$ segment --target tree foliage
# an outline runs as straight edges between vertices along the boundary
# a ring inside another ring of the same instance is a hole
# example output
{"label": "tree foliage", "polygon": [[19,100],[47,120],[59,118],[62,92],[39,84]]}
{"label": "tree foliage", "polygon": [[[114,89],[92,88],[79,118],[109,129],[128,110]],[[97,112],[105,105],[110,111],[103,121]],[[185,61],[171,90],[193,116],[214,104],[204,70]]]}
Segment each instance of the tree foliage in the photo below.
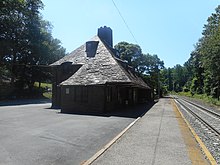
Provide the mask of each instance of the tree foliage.
{"label": "tree foliage", "polygon": [[[40,12],[43,8],[43,4],[41,0],[1,0],[0,3],[0,68],[6,68],[10,71],[11,78],[11,82],[16,84],[18,82],[24,86],[32,87],[34,82],[37,78],[41,77],[46,74],[37,66],[43,65],[47,65],[59,59],[65,55],[65,49],[61,46],[61,42],[59,40],[52,37],[51,32],[52,27],[49,22],[43,19]],[[1,69],[2,73],[6,69]]]}
{"label": "tree foliage", "polygon": [[151,87],[153,89],[158,90],[158,85],[159,85],[158,81],[161,69],[164,68],[164,62],[160,60],[158,56],[157,55],[143,54],[142,51],[141,47],[139,45],[125,42],[119,42],[119,43],[115,45],[115,49],[119,52],[120,56],[120,58],[127,61],[129,65],[131,65],[145,80]]}
{"label": "tree foliage", "polygon": [[191,60],[197,61],[193,64],[195,64],[194,68],[194,79],[196,83],[196,84],[193,85],[198,89],[194,92],[201,94],[199,93],[205,93],[214,97],[219,98],[220,92],[220,39],[220,6],[218,6],[213,14],[207,19],[207,23],[204,27],[203,34],[202,38],[198,41],[196,48],[195,46],[194,54],[191,54]]}
{"label": "tree foliage", "polygon": [[207,24],[204,25],[204,29],[202,33],[202,37],[200,38],[195,46],[195,49],[191,52],[190,57],[186,63],[182,66],[175,66],[172,70],[173,74],[172,79],[173,77],[174,90],[178,92],[186,89],[190,90],[192,94],[206,94],[219,99],[220,93],[220,6],[218,6],[215,11],[207,20]]}

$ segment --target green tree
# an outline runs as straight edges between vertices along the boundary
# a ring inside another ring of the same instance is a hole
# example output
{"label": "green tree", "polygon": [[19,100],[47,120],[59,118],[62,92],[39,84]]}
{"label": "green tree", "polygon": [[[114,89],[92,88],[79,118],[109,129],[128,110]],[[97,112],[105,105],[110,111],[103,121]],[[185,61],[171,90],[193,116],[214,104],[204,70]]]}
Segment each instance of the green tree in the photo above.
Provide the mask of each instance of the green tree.
{"label": "green tree", "polygon": [[43,70],[37,66],[43,65],[47,65],[57,60],[65,55],[65,49],[61,46],[61,42],[57,39],[54,39],[51,34],[51,26],[49,22],[44,20],[39,12],[43,9],[43,4],[41,0],[2,0],[0,3],[0,44],[0,67],[9,70],[11,74],[11,80],[12,84],[20,84],[20,87],[24,87],[27,86],[31,89],[33,86],[34,81],[38,78],[43,78],[45,74]]}
{"label": "green tree", "polygon": [[140,63],[139,59],[140,60],[142,56],[142,51],[139,45],[134,44],[125,42],[123,41],[124,42],[120,42],[114,46],[117,51],[119,52],[120,56],[120,58],[127,61],[129,65],[133,66],[133,67],[137,68],[138,64],[139,63]]}
{"label": "green tree", "polygon": [[3,66],[3,61],[11,61],[14,65],[16,61],[16,59],[20,57],[19,56],[24,50],[24,48],[23,48],[26,43],[25,38],[25,30],[26,30],[24,21],[25,17],[23,11],[25,7],[25,2],[23,1],[12,0],[8,1],[7,0],[3,0],[1,1],[0,2],[0,23],[1,21],[0,30],[0,58],[1,66]]}
{"label": "green tree", "polygon": [[200,50],[200,44],[198,44],[195,46],[195,50],[192,52],[191,52],[189,60],[185,63],[185,64],[187,71],[191,74],[188,77],[188,87],[190,87],[192,95],[193,94],[198,93],[196,94],[201,94],[203,93],[204,81],[204,69],[202,65]]}
{"label": "green tree", "polygon": [[[205,87],[204,87],[206,92],[210,91],[210,94],[215,97],[219,99],[220,93],[220,43],[220,6],[218,6],[213,14],[208,18],[207,23],[204,27],[203,36],[200,43],[201,44],[200,51],[202,65],[204,69],[205,81]],[[211,89],[207,88],[211,87]]]}
{"label": "green tree", "polygon": [[186,83],[187,83],[188,78],[187,74],[188,75],[186,67],[182,66],[178,64],[174,66],[172,73],[173,81],[173,85],[174,91],[179,92],[183,91],[183,89]]}
{"label": "green tree", "polygon": [[[184,83],[185,83],[184,88],[190,88],[192,94],[201,94],[206,93],[204,94],[210,95],[219,99],[220,93],[220,43],[220,6],[218,6],[215,11],[207,20],[207,24],[204,25],[204,29],[202,33],[202,37],[200,38],[195,46],[195,49],[191,52],[190,57],[182,69],[181,68],[180,66],[175,66],[173,69],[173,75],[175,90],[179,91],[182,87]],[[183,68],[184,74],[181,73]]]}
{"label": "green tree", "polygon": [[120,58],[127,61],[129,65],[131,65],[144,79],[151,87],[153,91],[155,89],[159,94],[159,91],[158,91],[160,87],[159,83],[160,75],[160,71],[163,67],[164,69],[164,62],[160,60],[158,56],[157,55],[143,54],[140,46],[135,44],[125,42],[121,42],[115,45],[115,49],[119,52],[120,56]]}
{"label": "green tree", "polygon": [[167,81],[168,87],[168,91],[172,91],[173,89],[173,83],[172,70],[171,68],[168,68],[167,73]]}
{"label": "green tree", "polygon": [[164,88],[168,91],[172,91],[173,89],[173,79],[172,74],[172,70],[169,66],[168,70],[167,68],[162,69],[160,73],[161,73],[161,81],[163,84]]}

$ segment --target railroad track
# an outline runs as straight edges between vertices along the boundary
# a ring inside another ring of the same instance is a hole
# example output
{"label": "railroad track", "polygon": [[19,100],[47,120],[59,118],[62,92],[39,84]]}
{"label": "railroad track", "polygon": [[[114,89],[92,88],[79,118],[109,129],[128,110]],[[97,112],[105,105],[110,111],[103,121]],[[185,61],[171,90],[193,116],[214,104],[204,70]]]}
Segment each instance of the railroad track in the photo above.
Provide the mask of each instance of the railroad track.
{"label": "railroad track", "polygon": [[189,122],[191,126],[210,152],[211,154],[214,158],[216,162],[220,165],[220,115],[217,110],[215,113],[212,109],[208,109],[202,106],[188,100],[180,98],[174,98],[174,100],[187,121]]}
{"label": "railroad track", "polygon": [[211,110],[209,110],[209,109],[204,107],[200,105],[185,99],[181,98],[183,100],[188,103],[197,107],[204,111],[209,113],[219,118],[220,120],[220,113],[217,113]]}
{"label": "railroad track", "polygon": [[[176,103],[183,107],[186,111],[190,113],[195,119],[199,121],[219,138],[220,138],[220,114],[219,114],[208,109],[202,106],[187,100],[183,99],[175,99]],[[203,114],[200,113],[202,112]]]}

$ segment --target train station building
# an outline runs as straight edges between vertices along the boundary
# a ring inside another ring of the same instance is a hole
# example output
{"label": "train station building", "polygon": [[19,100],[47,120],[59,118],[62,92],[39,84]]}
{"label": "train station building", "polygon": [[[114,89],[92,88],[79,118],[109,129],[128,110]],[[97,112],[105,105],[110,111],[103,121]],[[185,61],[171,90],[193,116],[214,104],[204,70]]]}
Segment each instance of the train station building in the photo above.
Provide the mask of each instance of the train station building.
{"label": "train station building", "polygon": [[133,105],[149,101],[151,98],[151,89],[137,74],[133,68],[127,64],[127,62],[120,59],[117,51],[113,47],[113,37],[111,28],[105,26],[98,29],[98,34],[66,56],[52,64],[51,65],[54,77],[52,95],[52,107],[61,107],[61,112],[66,113],[99,113],[108,112],[121,107]]}

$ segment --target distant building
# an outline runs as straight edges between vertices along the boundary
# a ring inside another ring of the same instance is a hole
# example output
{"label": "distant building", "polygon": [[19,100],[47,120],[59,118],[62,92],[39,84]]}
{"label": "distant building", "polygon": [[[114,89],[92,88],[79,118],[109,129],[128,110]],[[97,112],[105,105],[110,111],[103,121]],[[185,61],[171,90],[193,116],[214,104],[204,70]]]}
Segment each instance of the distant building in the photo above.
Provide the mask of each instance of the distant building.
{"label": "distant building", "polygon": [[54,76],[54,80],[52,94],[52,106],[61,108],[61,112],[66,113],[81,113],[106,112],[111,111],[120,107],[132,105],[149,100],[151,95],[150,88],[135,72],[133,68],[131,67],[124,61],[119,58],[116,51],[111,47],[113,46],[112,39],[112,32],[111,28],[105,26],[98,29],[98,35],[94,36],[92,39],[73,51],[73,52],[59,60],[51,65],[53,69]]}

